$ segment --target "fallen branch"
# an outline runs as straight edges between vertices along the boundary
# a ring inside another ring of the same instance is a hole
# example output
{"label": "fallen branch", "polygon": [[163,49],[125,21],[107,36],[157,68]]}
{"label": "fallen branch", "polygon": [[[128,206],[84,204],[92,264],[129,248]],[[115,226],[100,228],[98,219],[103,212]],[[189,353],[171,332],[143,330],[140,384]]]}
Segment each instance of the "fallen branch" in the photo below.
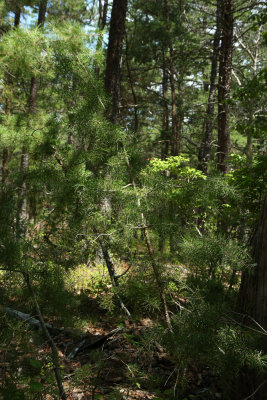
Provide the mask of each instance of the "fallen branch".
{"label": "fallen branch", "polygon": [[[103,255],[109,274],[111,281],[111,283],[114,289],[118,288],[119,284],[118,279],[119,279],[117,275],[116,274],[115,267],[112,258],[111,258],[107,248],[104,243],[100,240],[98,235],[98,239]],[[115,294],[117,298],[119,301],[121,308],[129,318],[131,317],[131,313],[130,312],[124,304],[119,294],[118,294],[115,289]]]}
{"label": "fallen branch", "polygon": [[86,350],[86,351],[96,349],[100,347],[105,343],[107,339],[113,336],[117,333],[122,331],[124,329],[121,327],[119,327],[102,336],[94,342],[89,344],[86,344],[86,339],[83,339],[68,356],[69,359],[74,359],[77,355],[80,352]]}
{"label": "fallen branch", "polygon": [[[23,313],[19,311],[15,310],[12,309],[8,307],[4,307],[0,306],[0,310],[1,310],[14,317],[23,321],[34,328],[38,330],[42,330],[42,326],[40,321],[29,314]],[[59,334],[63,331],[60,329],[54,327],[48,323],[45,323],[45,325],[50,334],[54,335],[54,336]]]}

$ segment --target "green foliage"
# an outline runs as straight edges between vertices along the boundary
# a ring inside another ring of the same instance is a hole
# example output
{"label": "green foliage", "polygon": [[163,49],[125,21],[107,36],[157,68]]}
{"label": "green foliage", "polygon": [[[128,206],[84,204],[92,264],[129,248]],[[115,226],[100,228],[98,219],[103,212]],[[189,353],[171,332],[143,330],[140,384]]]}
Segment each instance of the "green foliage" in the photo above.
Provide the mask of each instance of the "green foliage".
{"label": "green foliage", "polygon": [[168,172],[175,175],[175,178],[179,180],[185,179],[188,183],[194,179],[201,178],[205,180],[207,177],[200,171],[194,168],[189,167],[184,164],[189,162],[189,158],[183,155],[175,156],[169,157],[165,160],[162,160],[154,158],[150,161],[150,170],[155,173],[160,172]]}
{"label": "green foliage", "polygon": [[232,399],[232,390],[240,372],[245,366],[260,371],[266,366],[266,359],[258,349],[257,339],[249,331],[227,322],[227,310],[219,304],[213,305],[209,305],[198,298],[198,300],[191,303],[191,306],[180,315],[176,317],[173,322],[174,330],[174,342],[170,341],[166,337],[169,350],[175,359],[179,370],[183,365],[194,364],[196,359],[205,365],[217,374],[219,383],[223,391],[225,399]]}
{"label": "green foliage", "polygon": [[233,270],[241,271],[253,265],[247,249],[247,248],[228,238],[212,234],[210,236],[196,237],[191,237],[184,239],[180,246],[179,256],[180,256],[183,263],[190,266],[191,272],[197,277],[206,281],[211,278],[216,279],[223,283],[230,283]]}
{"label": "green foliage", "polygon": [[119,290],[120,295],[124,298],[125,302],[132,312],[138,316],[155,315],[159,311],[161,306],[159,301],[158,290],[156,286],[152,275],[151,274],[151,267],[147,265],[135,269],[134,273],[131,275],[121,283]]}
{"label": "green foliage", "polygon": [[252,160],[251,165],[246,165],[245,160],[235,157],[236,169],[228,175],[230,184],[236,187],[242,195],[237,203],[233,205],[234,207],[230,210],[238,216],[238,223],[242,222],[242,216],[246,218],[245,224],[248,226],[252,225],[255,218],[259,211],[261,200],[266,192],[267,172],[267,158],[265,154],[263,155],[258,155]]}

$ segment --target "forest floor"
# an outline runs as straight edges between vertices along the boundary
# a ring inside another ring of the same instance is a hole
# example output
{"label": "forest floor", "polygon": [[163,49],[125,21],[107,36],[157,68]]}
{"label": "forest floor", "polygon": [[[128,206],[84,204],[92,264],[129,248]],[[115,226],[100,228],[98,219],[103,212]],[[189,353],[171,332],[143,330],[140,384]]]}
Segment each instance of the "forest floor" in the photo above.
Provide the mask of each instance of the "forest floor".
{"label": "forest floor", "polygon": [[[62,332],[53,338],[58,350],[64,387],[68,400],[122,400],[126,399],[131,400],[145,399],[164,400],[174,399],[179,400],[214,400],[222,398],[215,374],[199,362],[193,363],[181,369],[179,362],[170,351],[164,348],[158,334],[159,329],[163,329],[158,316],[125,318],[120,312],[110,313],[100,304],[104,293],[97,294],[75,288],[73,298],[65,308],[64,312],[68,315],[67,320],[74,322],[69,330],[67,321],[62,325],[63,317],[56,308],[56,300],[50,299],[51,310],[47,307],[46,322],[58,328],[62,326]],[[7,315],[1,310],[0,331],[8,333],[0,335],[0,389],[7,387],[0,394],[0,400],[41,399],[49,400],[58,399],[51,361],[51,348],[40,332],[26,329],[27,324]],[[31,312],[33,308],[26,292],[21,296],[12,296],[8,290],[2,297],[10,308],[24,312]],[[77,330],[74,319],[82,323]],[[187,299],[179,299],[186,308]],[[26,393],[21,397],[17,389]],[[118,329],[107,338],[106,334]],[[180,390],[184,385],[185,391]]]}
{"label": "forest floor", "polygon": [[[105,336],[117,327],[116,319],[108,317],[98,305],[96,299],[88,297],[88,306],[98,317],[98,321],[85,328],[79,336],[75,336],[67,330],[62,331],[54,340],[59,351],[60,363],[63,373],[64,388],[67,394],[67,400],[86,400],[107,399],[111,400],[166,399],[220,399],[221,395],[216,386],[216,380],[211,371],[200,365],[189,365],[183,372],[183,378],[189,383],[190,393],[186,393],[180,397],[174,396],[181,376],[171,356],[156,340],[150,341],[149,336],[155,326],[155,322],[148,318],[142,318],[135,322],[127,320],[122,324],[123,328],[105,340]],[[15,375],[19,374],[25,363],[25,353],[15,335],[7,347],[3,347],[0,353],[0,376],[11,377],[14,372],[14,356],[19,367]],[[44,361],[50,354],[50,348],[39,333],[29,331],[30,345],[26,354],[32,359]],[[42,399],[50,400],[58,398],[51,392],[42,395]],[[69,356],[72,351],[78,348],[83,339],[83,345],[71,360]],[[105,342],[100,346],[93,347],[103,337]],[[17,397],[1,396],[0,399],[12,399]],[[46,382],[43,387],[42,392],[46,392]],[[42,383],[42,377],[35,382]],[[25,384],[19,384],[22,388]]]}

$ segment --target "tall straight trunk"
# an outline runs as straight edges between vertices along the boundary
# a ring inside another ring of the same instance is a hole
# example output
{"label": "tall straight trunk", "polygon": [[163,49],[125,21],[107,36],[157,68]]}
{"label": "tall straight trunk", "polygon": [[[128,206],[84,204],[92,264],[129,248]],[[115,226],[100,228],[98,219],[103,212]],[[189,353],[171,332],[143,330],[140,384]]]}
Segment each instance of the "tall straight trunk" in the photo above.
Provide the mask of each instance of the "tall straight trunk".
{"label": "tall straight trunk", "polygon": [[[177,104],[176,106],[177,98],[175,78],[174,55],[174,50],[171,38],[168,43],[169,51],[169,57],[168,61],[170,86],[171,94],[171,156],[177,156],[180,150],[181,132],[181,120],[180,115],[177,114]],[[164,8],[166,23],[168,27],[170,23],[169,7],[168,0],[164,0]]]}
{"label": "tall straight trunk", "polygon": [[125,32],[125,26],[127,7],[127,0],[114,0],[113,3],[111,17],[109,34],[109,38],[106,61],[105,84],[105,88],[107,92],[111,97],[112,103],[112,110],[109,116],[110,120],[115,123],[118,122],[119,116],[120,94],[121,63],[122,52],[124,36]]}
{"label": "tall straight trunk", "polygon": [[47,0],[40,0],[39,7],[38,16],[38,20],[37,25],[38,27],[42,27],[44,26],[46,13],[47,7]]}
{"label": "tall straight trunk", "polygon": [[99,0],[99,16],[98,25],[99,29],[103,30],[105,28],[106,24],[107,16],[108,4],[108,0],[104,0],[104,4],[102,4],[102,0]]}
{"label": "tall straight trunk", "polygon": [[217,87],[216,83],[217,77],[218,61],[220,44],[221,34],[221,0],[217,0],[216,17],[216,30],[214,36],[212,53],[210,78],[209,95],[207,108],[205,121],[204,126],[204,136],[199,152],[198,159],[199,161],[198,168],[205,173],[208,173],[208,164],[210,160],[210,156],[212,144],[212,140],[213,122],[214,116],[215,102]]}
{"label": "tall straight trunk", "polygon": [[[125,32],[125,26],[127,7],[127,0],[113,0],[112,10],[110,23],[108,47],[106,60],[105,81],[105,86],[106,92],[110,95],[112,104],[111,105],[111,110],[107,116],[112,123],[119,123],[120,88],[121,72],[121,63],[123,44]],[[108,247],[102,242],[101,246],[103,254],[112,283],[115,287],[118,285],[115,268],[110,256]],[[125,307],[121,300],[120,301],[121,306],[129,317],[129,311]]]}
{"label": "tall straight trunk", "polygon": [[161,144],[161,159],[164,160],[168,155],[170,139],[169,134],[169,117],[168,96],[168,75],[166,61],[165,52],[163,48],[162,53],[162,88],[163,108],[162,123]]}
{"label": "tall straight trunk", "polygon": [[179,153],[180,147],[180,127],[179,120],[177,115],[176,96],[175,80],[174,76],[175,74],[174,70],[173,49],[172,45],[170,45],[169,52],[170,53],[169,60],[169,72],[170,78],[171,100],[171,118],[172,122],[171,133],[171,155],[176,157]]}
{"label": "tall straight trunk", "polygon": [[232,58],[233,48],[233,32],[234,20],[233,16],[234,8],[234,0],[222,0],[222,11],[221,15],[222,31],[222,38],[220,52],[219,78],[218,93],[218,164],[217,166],[219,171],[223,173],[227,173],[229,169],[230,139],[230,106],[229,101],[230,97],[231,83]]}
{"label": "tall straight trunk", "polygon": [[[104,0],[104,4],[103,5],[102,0],[99,0],[98,3],[99,14],[98,23],[98,28],[100,31],[98,35],[96,47],[97,52],[102,50],[103,40],[103,35],[101,31],[103,31],[106,25],[107,19],[108,4],[108,0]],[[98,77],[99,76],[100,70],[99,64],[96,62],[94,67],[95,73]]]}
{"label": "tall straight trunk", "polygon": [[18,5],[17,8],[15,12],[14,21],[14,26],[17,27],[18,27],[20,23],[21,9]]}

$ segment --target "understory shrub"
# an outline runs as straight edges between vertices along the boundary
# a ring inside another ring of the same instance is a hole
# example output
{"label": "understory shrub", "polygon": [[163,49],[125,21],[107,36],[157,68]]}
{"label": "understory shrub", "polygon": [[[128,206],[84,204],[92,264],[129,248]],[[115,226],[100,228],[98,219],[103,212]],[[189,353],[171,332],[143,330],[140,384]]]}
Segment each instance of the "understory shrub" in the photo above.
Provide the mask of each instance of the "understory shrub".
{"label": "understory shrub", "polygon": [[233,395],[232,391],[235,387],[235,384],[242,369],[247,367],[256,371],[261,371],[265,369],[267,365],[267,359],[259,349],[259,337],[245,327],[239,326],[232,313],[224,304],[210,304],[202,300],[198,299],[198,301],[192,301],[189,307],[180,314],[173,318],[174,335],[172,339],[168,334],[164,340],[169,352],[172,356],[177,368],[181,375],[180,380],[184,385],[181,390],[189,383],[185,379],[186,376],[185,371],[188,365],[203,365],[214,373],[216,377],[217,385],[225,400],[231,400]]}

